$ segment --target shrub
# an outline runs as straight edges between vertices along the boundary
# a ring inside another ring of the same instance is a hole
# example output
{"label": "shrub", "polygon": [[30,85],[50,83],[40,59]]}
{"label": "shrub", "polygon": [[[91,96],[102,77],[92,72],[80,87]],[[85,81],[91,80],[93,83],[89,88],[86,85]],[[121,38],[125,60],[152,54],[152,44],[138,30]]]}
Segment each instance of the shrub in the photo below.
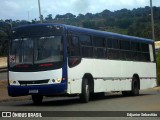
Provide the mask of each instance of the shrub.
{"label": "shrub", "polygon": [[160,51],[156,54],[157,66],[157,78],[158,84],[160,87]]}

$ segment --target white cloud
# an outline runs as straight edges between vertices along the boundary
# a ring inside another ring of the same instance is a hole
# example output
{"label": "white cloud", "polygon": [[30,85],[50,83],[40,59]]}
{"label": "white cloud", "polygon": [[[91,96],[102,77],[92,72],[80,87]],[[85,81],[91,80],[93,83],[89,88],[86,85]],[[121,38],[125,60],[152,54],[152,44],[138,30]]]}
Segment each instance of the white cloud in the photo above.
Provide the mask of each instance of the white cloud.
{"label": "white cloud", "polygon": [[8,0],[6,1],[4,1],[4,5],[10,9],[11,10],[17,10],[21,7],[18,5],[18,3]]}
{"label": "white cloud", "polygon": [[[74,14],[77,15],[80,13],[85,14],[88,12],[93,13],[101,12],[102,11],[106,9],[113,11],[118,10],[124,8],[131,9],[140,7],[149,6],[149,0],[40,0],[41,2],[42,14],[45,16],[49,15],[47,14],[52,14],[53,16],[53,17],[58,14],[64,14],[69,12]],[[30,14],[30,19],[38,18],[39,14],[38,13],[38,0],[1,0],[0,11],[0,19],[5,19],[10,18],[15,20],[16,19],[28,19],[28,10]],[[153,5],[160,6],[160,0],[153,0]]]}

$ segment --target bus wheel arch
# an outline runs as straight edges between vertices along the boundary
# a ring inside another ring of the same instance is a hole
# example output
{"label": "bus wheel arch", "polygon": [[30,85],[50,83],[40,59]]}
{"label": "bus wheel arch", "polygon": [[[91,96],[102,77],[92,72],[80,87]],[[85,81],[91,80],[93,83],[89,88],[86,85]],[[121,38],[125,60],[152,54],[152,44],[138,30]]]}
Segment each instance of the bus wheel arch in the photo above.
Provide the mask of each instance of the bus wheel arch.
{"label": "bus wheel arch", "polygon": [[132,78],[132,82],[134,78],[135,79],[136,79],[138,83],[138,87],[140,91],[140,79],[138,74],[134,74]]}
{"label": "bus wheel arch", "polygon": [[122,91],[123,96],[138,96],[139,94],[140,86],[140,82],[139,75],[138,74],[134,74],[132,78],[131,89],[131,91]]}
{"label": "bus wheel arch", "polygon": [[140,82],[139,75],[138,74],[134,74],[132,78],[132,82],[131,87],[132,88],[131,91],[131,95],[134,96],[138,96],[139,94],[140,86]]}
{"label": "bus wheel arch", "polygon": [[[89,84],[90,88],[90,93],[94,93],[94,80],[92,74],[88,73],[87,73],[83,76],[82,80],[84,80],[85,78],[88,79]],[[83,82],[84,81],[82,81],[82,82]]]}
{"label": "bus wheel arch", "polygon": [[94,83],[92,75],[90,73],[86,73],[83,77],[82,79],[82,83],[81,87],[82,85],[81,90],[82,88],[81,92],[80,97],[81,102],[86,103],[89,101],[91,93],[94,93]]}

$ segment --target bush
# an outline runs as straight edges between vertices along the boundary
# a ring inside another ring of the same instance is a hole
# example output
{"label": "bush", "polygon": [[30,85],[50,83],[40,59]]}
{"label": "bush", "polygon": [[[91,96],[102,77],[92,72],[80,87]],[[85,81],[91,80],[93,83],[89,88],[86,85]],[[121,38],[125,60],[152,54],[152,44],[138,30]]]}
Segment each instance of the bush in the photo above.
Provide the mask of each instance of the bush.
{"label": "bush", "polygon": [[157,78],[158,84],[160,87],[160,51],[156,54],[157,66]]}

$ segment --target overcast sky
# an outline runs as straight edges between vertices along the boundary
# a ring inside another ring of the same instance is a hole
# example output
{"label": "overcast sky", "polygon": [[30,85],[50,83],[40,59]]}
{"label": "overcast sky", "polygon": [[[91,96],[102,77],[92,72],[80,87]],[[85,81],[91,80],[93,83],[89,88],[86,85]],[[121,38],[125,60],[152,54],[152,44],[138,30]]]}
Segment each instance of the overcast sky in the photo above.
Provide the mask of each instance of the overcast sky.
{"label": "overcast sky", "polygon": [[[45,18],[48,14],[52,14],[54,18],[56,14],[64,14],[69,12],[74,14],[77,15],[80,13],[85,14],[88,12],[92,13],[96,13],[101,12],[106,9],[113,11],[122,9],[123,8],[131,9],[141,7],[150,6],[150,0],[40,0],[41,2],[42,13],[44,16]],[[28,20],[28,12],[29,14],[29,20],[35,19],[36,18],[38,19],[39,18],[38,7],[38,0],[0,0],[0,19],[6,20],[4,19],[23,20]],[[160,6],[160,0],[153,0],[153,6]]]}

